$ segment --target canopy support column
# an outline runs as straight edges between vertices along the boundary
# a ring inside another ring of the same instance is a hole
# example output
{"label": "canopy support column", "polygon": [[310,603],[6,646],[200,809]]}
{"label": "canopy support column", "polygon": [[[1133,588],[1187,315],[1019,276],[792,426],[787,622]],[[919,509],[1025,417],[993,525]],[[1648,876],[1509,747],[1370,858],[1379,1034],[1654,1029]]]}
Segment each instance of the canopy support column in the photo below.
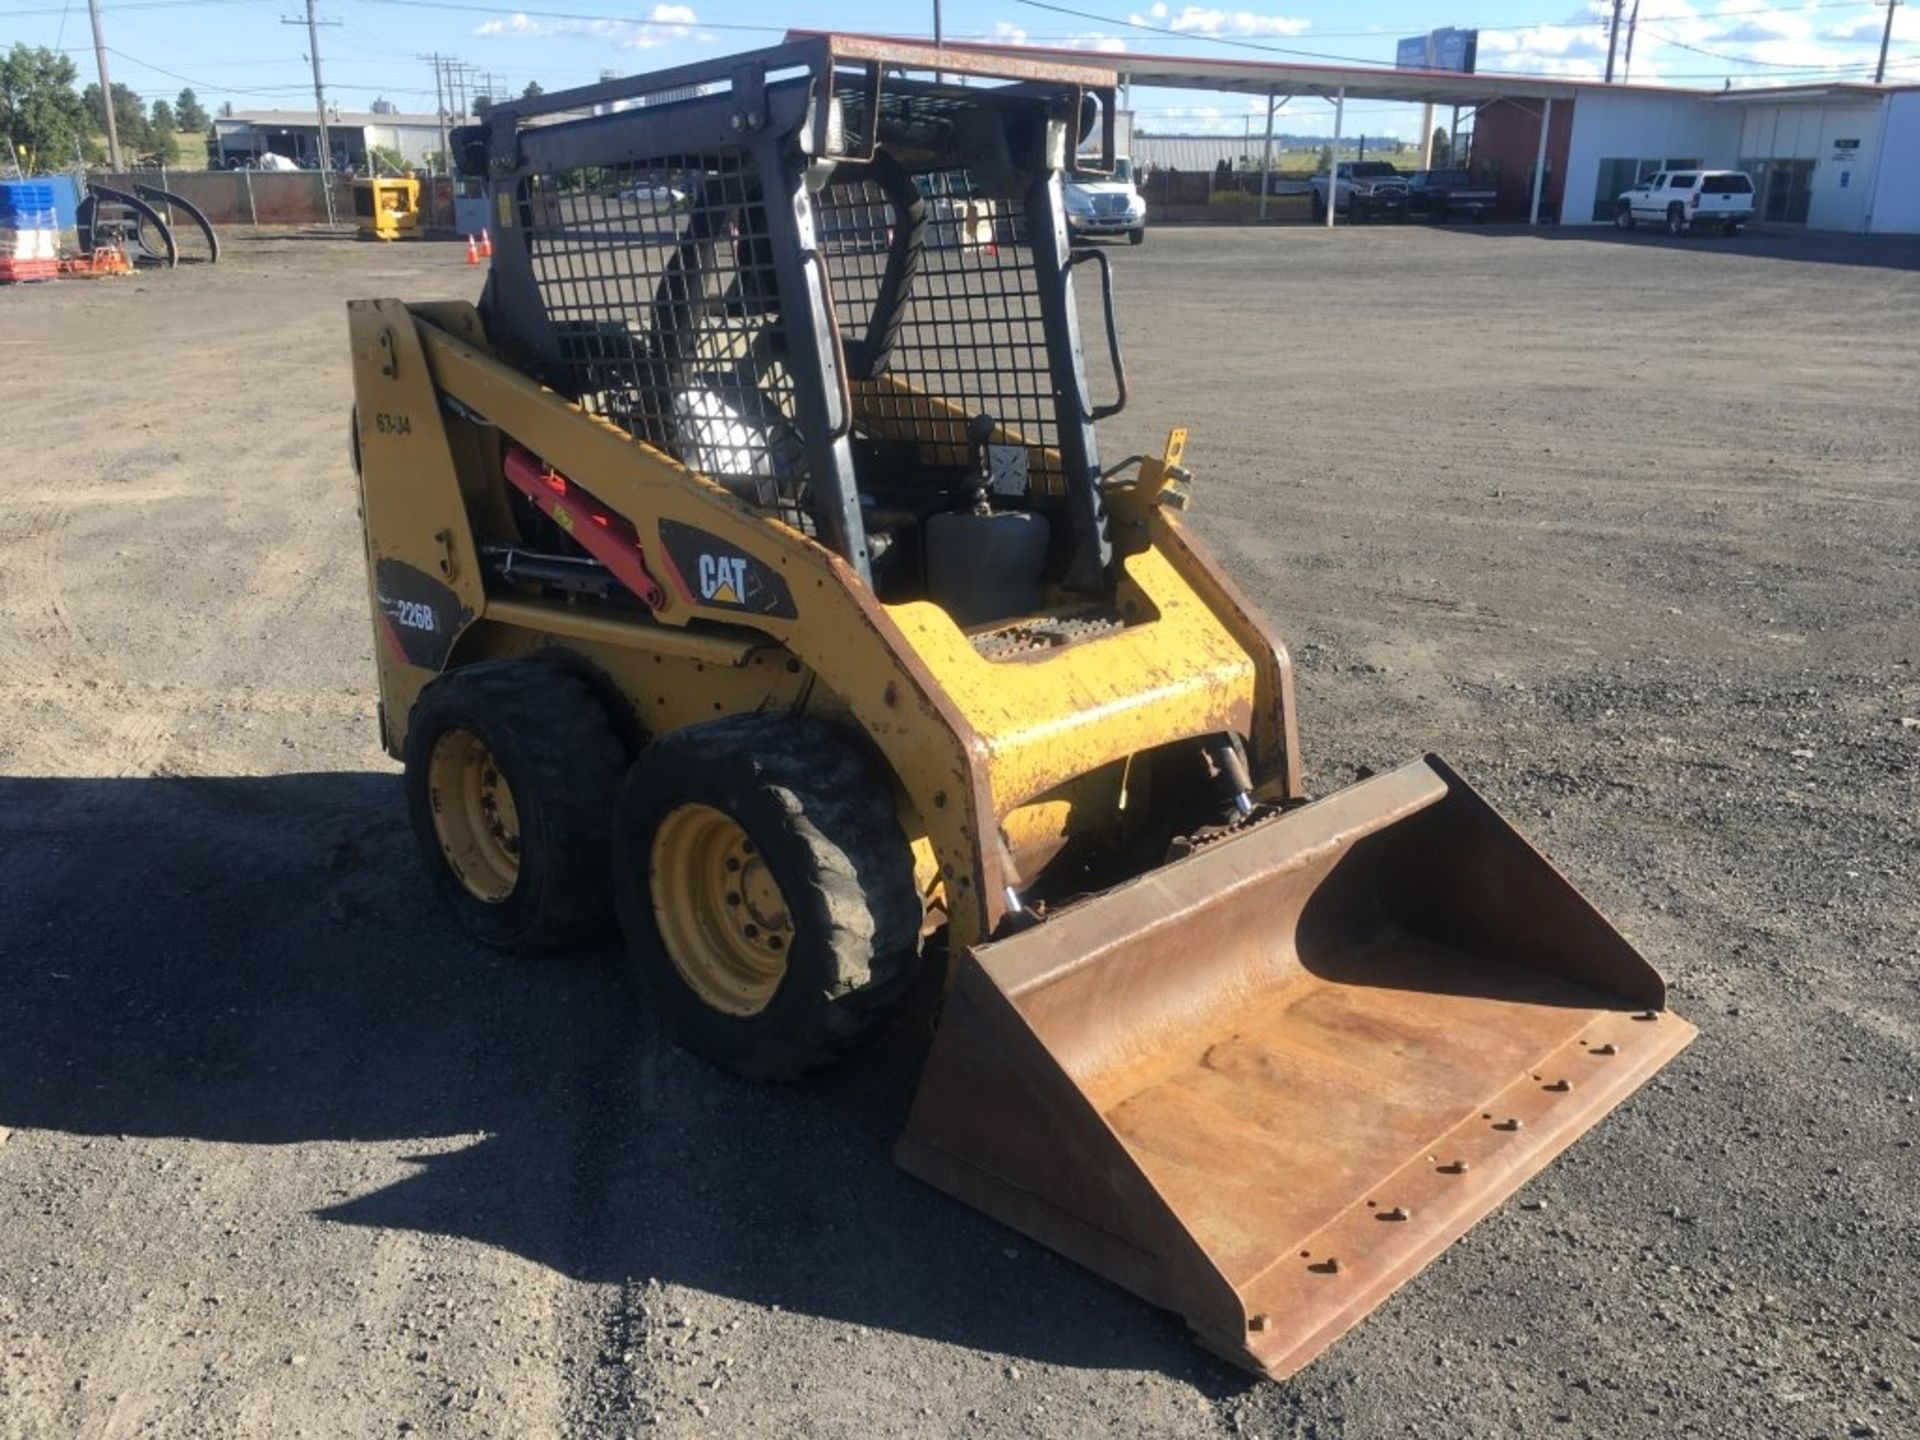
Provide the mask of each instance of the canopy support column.
{"label": "canopy support column", "polygon": [[1324,223],[1328,229],[1334,227],[1337,204],[1337,180],[1344,108],[1345,85],[1341,85],[1336,92],[1334,128],[1331,149],[1331,158],[1327,180],[1327,191]]}
{"label": "canopy support column", "polygon": [[1260,169],[1260,194],[1258,212],[1258,218],[1262,223],[1268,218],[1268,194],[1270,183],[1274,132],[1275,94],[1271,87],[1267,91],[1266,119],[1262,161]]}
{"label": "canopy support column", "polygon": [[1553,105],[1552,97],[1548,97],[1543,102],[1536,159],[1534,169],[1529,225],[1535,226],[1539,225],[1539,215],[1544,183],[1544,171],[1548,137]]}

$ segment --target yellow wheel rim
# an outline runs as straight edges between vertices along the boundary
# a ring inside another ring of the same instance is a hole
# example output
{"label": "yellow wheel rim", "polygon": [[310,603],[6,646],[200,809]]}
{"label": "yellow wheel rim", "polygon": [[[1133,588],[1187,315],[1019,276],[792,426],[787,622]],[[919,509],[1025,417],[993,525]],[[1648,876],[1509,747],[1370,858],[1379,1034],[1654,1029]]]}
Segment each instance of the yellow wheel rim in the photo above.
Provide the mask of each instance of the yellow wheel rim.
{"label": "yellow wheel rim", "polygon": [[514,797],[489,748],[475,733],[453,728],[437,737],[429,760],[428,783],[435,833],[447,865],[469,893],[486,904],[502,904],[513,892],[519,875],[521,846],[520,824]]}
{"label": "yellow wheel rim", "polygon": [[733,1016],[757,1015],[771,1002],[786,973],[795,928],[783,893],[744,829],[723,811],[701,804],[686,804],[671,811],[657,827],[649,857],[649,879],[654,917],[672,965],[701,1001],[714,1010]]}

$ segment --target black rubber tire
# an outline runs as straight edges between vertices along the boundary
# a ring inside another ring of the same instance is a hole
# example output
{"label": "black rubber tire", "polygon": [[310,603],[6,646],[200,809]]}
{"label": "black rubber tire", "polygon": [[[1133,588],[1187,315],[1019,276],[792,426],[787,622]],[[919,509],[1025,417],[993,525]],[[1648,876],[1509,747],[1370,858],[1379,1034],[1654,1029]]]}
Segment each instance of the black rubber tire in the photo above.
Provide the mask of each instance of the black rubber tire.
{"label": "black rubber tire", "polygon": [[1312,219],[1318,222],[1324,222],[1326,214],[1326,204],[1324,198],[1316,192],[1310,196],[1310,210]]}
{"label": "black rubber tire", "polygon": [[[740,1074],[757,1079],[786,1080],[823,1067],[879,1031],[911,989],[918,972],[923,911],[909,846],[896,820],[890,789],[859,750],[827,724],[777,715],[742,715],[682,730],[652,743],[631,768],[615,808],[614,889],[632,970],[686,1048]],[[762,1011],[744,1016],[725,1013],[704,1002],[673,965],[654,914],[648,866],[655,832],[671,811],[690,802],[719,809],[743,828],[782,891],[795,927],[786,974]]]}
{"label": "black rubber tire", "polygon": [[1144,226],[1128,231],[1128,244],[1138,246],[1145,243],[1146,235]]}
{"label": "black rubber tire", "polygon": [[1740,227],[1738,223],[1729,221],[1722,224],[1722,235],[1727,238],[1736,238],[1740,232]]}
{"label": "black rubber tire", "polygon": [[[406,794],[416,840],[436,888],[468,934],[489,946],[546,948],[592,938],[611,930],[613,913],[610,853],[614,799],[630,756],[606,710],[583,681],[555,665],[527,660],[476,663],[445,674],[424,688],[410,715],[404,753]],[[521,827],[518,874],[512,892],[498,904],[480,900],[468,890],[443,854],[435,828],[428,779],[429,761],[438,738],[449,730],[466,730],[483,740],[513,796]]]}
{"label": "black rubber tire", "polygon": [[1615,223],[1617,228],[1624,231],[1630,231],[1636,228],[1637,222],[1632,212],[1630,204],[1622,201],[1616,208]]}
{"label": "black rubber tire", "polygon": [[1666,231],[1669,236],[1677,238],[1685,234],[1687,226],[1685,210],[1679,204],[1669,205],[1666,217]]}

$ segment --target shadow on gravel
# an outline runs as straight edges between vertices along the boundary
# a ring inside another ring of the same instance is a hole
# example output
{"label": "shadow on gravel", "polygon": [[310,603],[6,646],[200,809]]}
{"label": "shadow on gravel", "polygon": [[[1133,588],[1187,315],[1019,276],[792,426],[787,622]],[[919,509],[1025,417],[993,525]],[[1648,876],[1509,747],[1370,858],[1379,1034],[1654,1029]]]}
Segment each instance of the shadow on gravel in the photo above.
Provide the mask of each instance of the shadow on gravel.
{"label": "shadow on gravel", "polygon": [[1740,258],[1920,271],[1920,237],[1810,232],[1796,227],[1759,225],[1746,228],[1731,238],[1715,232],[1670,237],[1658,228],[1644,224],[1627,233],[1609,225],[1489,226],[1449,225],[1449,233],[1495,241],[1533,240],[1542,242],[1611,245],[1725,255]]}
{"label": "shadow on gravel", "polygon": [[329,1221],[468,1237],[591,1282],[663,1281],[784,1309],[1058,1364],[1177,1372],[1217,1395],[1245,1389],[1246,1377],[1198,1352],[1175,1322],[911,1179],[888,1158],[918,1075],[930,1017],[913,1014],[871,1049],[806,1088],[762,1089],[723,1075],[667,1043],[617,980],[618,950],[516,961],[470,946],[441,914],[419,869],[394,775],[355,773],[207,779],[0,779],[0,1125],[110,1136],[162,1136],[241,1144],[421,1141],[413,1176],[320,1212]]}

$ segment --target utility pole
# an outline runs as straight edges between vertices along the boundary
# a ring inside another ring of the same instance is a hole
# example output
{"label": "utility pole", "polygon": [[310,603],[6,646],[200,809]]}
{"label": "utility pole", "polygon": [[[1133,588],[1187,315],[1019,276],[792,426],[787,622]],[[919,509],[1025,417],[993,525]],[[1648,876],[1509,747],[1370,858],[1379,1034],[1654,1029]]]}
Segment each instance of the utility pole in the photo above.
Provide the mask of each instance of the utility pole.
{"label": "utility pole", "polygon": [[305,22],[297,19],[282,19],[283,24],[304,24],[307,30],[316,106],[321,187],[328,225],[332,226],[336,220],[333,203],[331,180],[332,159],[317,29],[321,24],[340,25],[340,21],[320,22],[316,16],[316,0],[306,0]]}
{"label": "utility pole", "polygon": [[[442,162],[451,175],[447,85],[444,70],[447,60],[436,52],[416,58],[430,62],[433,67],[436,89],[436,113]],[[437,212],[439,188],[434,182],[434,167],[429,165],[429,207]],[[452,226],[452,217],[441,213],[436,217],[448,227]]]}
{"label": "utility pole", "polygon": [[1613,13],[1609,31],[1609,44],[1604,83],[1610,84],[1614,82],[1615,64],[1624,0],[1613,0]]}
{"label": "utility pole", "polygon": [[103,106],[110,165],[115,172],[122,170],[122,157],[117,134],[117,126],[103,34],[99,0],[88,0]]}
{"label": "utility pole", "polygon": [[[1887,19],[1883,34],[1874,80],[1875,84],[1883,83],[1896,7],[1901,0],[1887,0]],[[96,37],[98,32],[96,18]]]}
{"label": "utility pole", "polygon": [[1637,22],[1640,5],[1640,0],[1634,0],[1633,7],[1629,17],[1627,39],[1623,62],[1623,83],[1630,83],[1632,61],[1635,37],[1637,32]]}

